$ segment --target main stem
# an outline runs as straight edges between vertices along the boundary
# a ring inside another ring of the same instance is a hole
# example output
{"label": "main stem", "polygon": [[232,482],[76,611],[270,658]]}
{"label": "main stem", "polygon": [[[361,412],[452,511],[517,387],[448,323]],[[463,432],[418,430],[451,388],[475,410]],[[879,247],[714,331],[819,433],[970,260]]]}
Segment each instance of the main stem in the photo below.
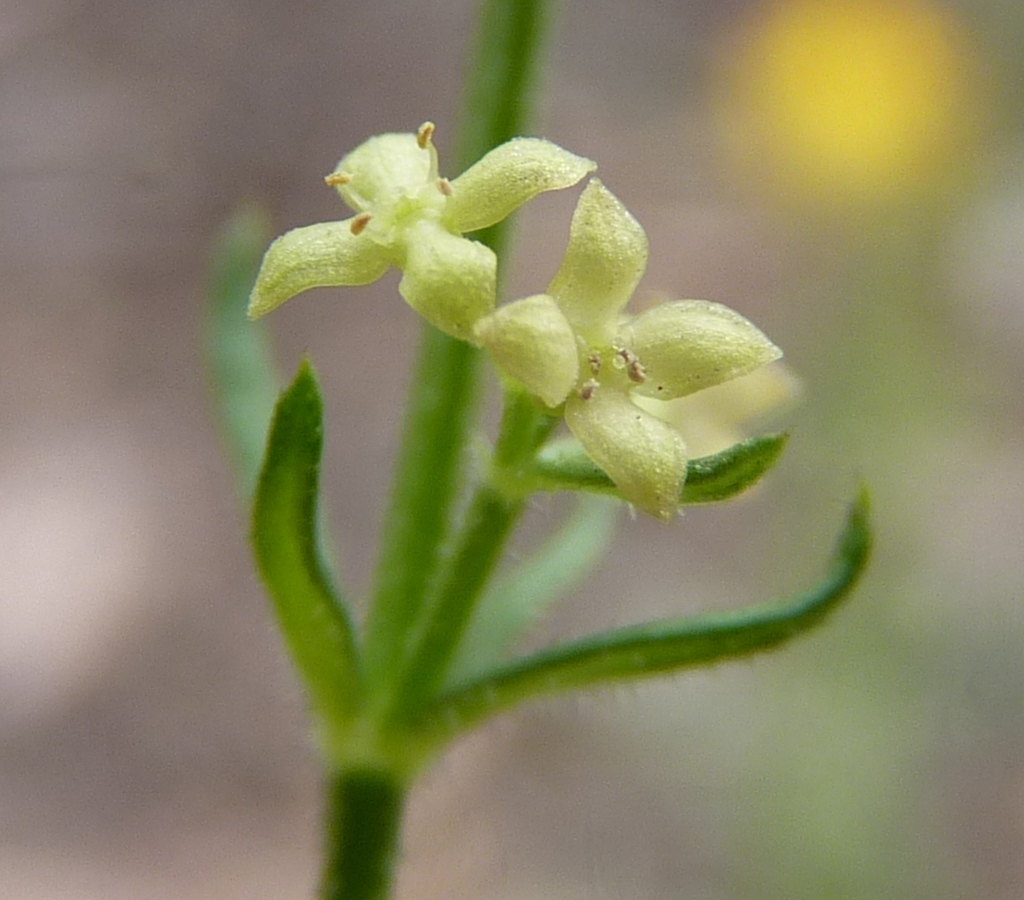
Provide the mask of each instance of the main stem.
{"label": "main stem", "polygon": [[387,900],[390,896],[406,789],[405,784],[385,772],[354,770],[330,775],[327,788],[325,865],[320,890],[321,900]]}
{"label": "main stem", "polygon": [[[409,649],[411,633],[421,623],[460,491],[458,475],[477,392],[478,351],[427,326],[424,331],[394,481],[393,494],[384,525],[375,589],[368,616],[364,643],[367,681],[389,691],[393,674],[406,668],[396,664]],[[524,131],[532,103],[548,0],[483,0],[479,30],[469,74],[456,159],[460,172],[493,148]],[[386,900],[391,896],[407,783],[384,772],[362,769],[329,773],[325,834],[326,858],[320,889],[321,900]],[[507,233],[503,223],[474,236],[501,255]],[[504,535],[495,534],[495,548]]]}
{"label": "main stem", "polygon": [[[459,472],[477,392],[479,350],[425,325],[388,512],[385,520],[373,597],[368,616],[364,652],[368,683],[389,690],[393,674],[403,668],[402,657],[409,646],[410,636],[421,622],[459,491]],[[484,0],[480,13],[477,41],[467,78],[460,134],[455,153],[457,170],[462,171],[492,149],[524,131],[528,118],[546,18],[547,0]],[[501,258],[508,236],[506,221],[473,235]]]}
{"label": "main stem", "polygon": [[437,592],[424,628],[416,643],[397,693],[398,718],[415,717],[421,707],[428,703],[440,688],[478,601],[498,562],[506,541],[525,508],[525,498],[517,494],[509,494],[499,486],[504,480],[502,470],[516,471],[532,457],[557,420],[541,413],[533,397],[519,390],[508,390],[505,395],[503,416],[494,452],[491,477],[477,485],[450,554],[440,573]]}

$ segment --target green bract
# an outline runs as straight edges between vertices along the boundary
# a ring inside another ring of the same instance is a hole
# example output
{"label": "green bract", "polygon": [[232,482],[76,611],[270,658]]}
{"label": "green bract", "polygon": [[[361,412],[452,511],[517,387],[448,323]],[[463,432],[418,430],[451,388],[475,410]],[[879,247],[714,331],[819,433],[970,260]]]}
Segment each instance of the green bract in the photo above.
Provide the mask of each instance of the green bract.
{"label": "green bract", "polygon": [[781,356],[781,351],[744,317],[719,304],[696,300],[665,302],[635,317],[621,314],[645,270],[648,243],[643,228],[596,178],[585,188],[574,215],[567,252],[546,293],[509,304],[478,321],[473,337],[491,353],[499,366],[553,408],[564,404],[565,422],[593,460],[610,476],[624,498],[659,518],[668,519],[675,513],[687,467],[687,450],[681,434],[671,425],[633,402],[634,396],[671,400],[743,375]]}
{"label": "green bract", "polygon": [[434,125],[427,123],[415,134],[386,134],[373,137],[344,157],[327,180],[357,214],[349,219],[297,228],[277,239],[267,251],[248,305],[251,318],[261,317],[295,295],[313,287],[368,284],[381,276],[392,265],[404,272],[398,289],[407,302],[430,323],[454,337],[468,338],[476,321],[494,309],[496,288],[496,257],[490,249],[461,235],[496,223],[538,193],[572,186],[595,168],[595,164],[542,139],[516,138],[494,149],[452,182],[439,176],[437,154],[432,139]]}

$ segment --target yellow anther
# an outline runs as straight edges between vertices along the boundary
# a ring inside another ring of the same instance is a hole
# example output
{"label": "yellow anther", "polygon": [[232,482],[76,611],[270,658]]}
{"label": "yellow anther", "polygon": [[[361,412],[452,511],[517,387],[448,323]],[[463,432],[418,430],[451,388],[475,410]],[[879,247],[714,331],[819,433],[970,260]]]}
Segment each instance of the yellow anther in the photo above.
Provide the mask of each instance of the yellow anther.
{"label": "yellow anther", "polygon": [[370,213],[365,212],[357,215],[351,220],[350,230],[353,235],[360,235],[372,218]]}
{"label": "yellow anther", "polygon": [[352,180],[352,176],[348,173],[339,171],[330,174],[324,178],[325,182],[328,186],[338,186],[347,184]]}
{"label": "yellow anther", "polygon": [[435,124],[429,121],[422,124],[417,131],[417,143],[420,149],[425,149],[430,145],[435,128]]}

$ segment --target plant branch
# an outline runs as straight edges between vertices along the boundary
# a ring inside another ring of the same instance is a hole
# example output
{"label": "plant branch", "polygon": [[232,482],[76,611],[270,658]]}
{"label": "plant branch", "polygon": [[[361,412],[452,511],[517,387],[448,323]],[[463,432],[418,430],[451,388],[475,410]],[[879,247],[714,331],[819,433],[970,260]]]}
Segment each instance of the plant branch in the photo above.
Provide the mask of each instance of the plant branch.
{"label": "plant branch", "polygon": [[871,542],[867,495],[863,489],[850,511],[827,575],[817,587],[792,599],[733,612],[631,626],[550,647],[510,663],[453,690],[424,712],[422,717],[449,731],[449,737],[519,702],[542,694],[587,688],[674,671],[761,651],[778,645],[818,624],[848,595],[867,564]]}

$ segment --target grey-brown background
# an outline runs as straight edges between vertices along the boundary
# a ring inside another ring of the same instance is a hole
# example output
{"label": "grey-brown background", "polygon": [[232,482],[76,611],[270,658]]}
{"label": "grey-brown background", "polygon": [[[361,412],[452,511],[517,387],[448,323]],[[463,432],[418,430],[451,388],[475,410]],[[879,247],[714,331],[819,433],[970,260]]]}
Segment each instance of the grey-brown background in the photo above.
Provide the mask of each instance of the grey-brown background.
{"label": "grey-brown background", "polygon": [[[670,528],[626,516],[612,554],[543,630],[553,636],[664,614],[733,605],[805,586],[819,569],[859,476],[874,486],[880,552],[862,592],[826,629],[786,653],[599,697],[548,702],[507,717],[457,746],[420,785],[409,819],[400,895],[409,898],[1014,898],[1024,895],[1024,453],[1024,356],[1024,145],[1018,132],[1021,18],[1014,3],[978,2],[959,12],[989,79],[978,101],[995,111],[970,184],[917,234],[925,210],[856,227],[821,229],[746,192],[714,149],[711,81],[724,35],[749,8],[744,2],[562,3],[537,132],[600,162],[601,176],[648,228],[653,254],[643,288],[724,301],[756,320],[782,347],[806,386],[787,459],[757,495],[718,509],[692,511]],[[225,219],[245,200],[266,204],[277,230],[344,214],[321,178],[344,152],[374,133],[437,121],[442,160],[450,142],[473,4],[457,0],[359,2],[3,0],[0,20],[0,896],[28,900],[309,897],[316,877],[318,768],[305,733],[303,707],[248,562],[244,522],[210,416],[199,341],[209,246]],[[320,293],[287,306],[271,319],[283,367],[310,351],[328,394],[328,494],[343,571],[358,589],[366,586],[417,326],[388,278],[372,288]],[[556,267],[575,194],[539,200],[521,221],[514,287],[538,291]],[[532,513],[538,528],[554,524],[566,507],[545,499]]]}

